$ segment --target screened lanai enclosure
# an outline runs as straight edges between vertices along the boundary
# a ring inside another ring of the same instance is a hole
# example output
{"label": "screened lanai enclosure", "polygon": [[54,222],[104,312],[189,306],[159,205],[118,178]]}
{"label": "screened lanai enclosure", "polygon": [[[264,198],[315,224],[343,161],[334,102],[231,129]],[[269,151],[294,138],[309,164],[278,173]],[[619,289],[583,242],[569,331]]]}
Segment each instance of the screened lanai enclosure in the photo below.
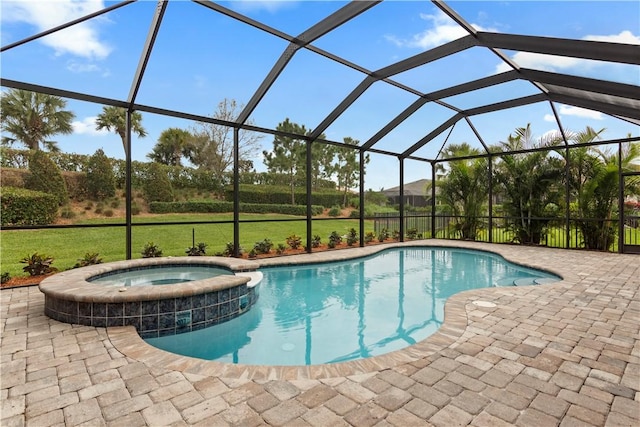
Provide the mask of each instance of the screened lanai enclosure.
{"label": "screened lanai enclosure", "polygon": [[[44,14],[55,17],[26,28],[8,21],[3,25],[1,85],[5,94],[15,89],[63,98],[77,112],[73,135],[56,137],[67,156],[66,171],[81,174],[85,165],[72,161],[102,148],[115,164],[116,181],[124,197],[123,218],[50,224],[3,224],[3,230],[37,229],[86,234],[105,227],[116,229],[127,260],[140,252],[136,232],[149,229],[161,246],[170,229],[181,228],[186,245],[197,241],[227,243],[228,254],[239,256],[245,227],[258,223],[267,238],[284,240],[286,236],[270,236],[270,224],[286,222],[302,236],[302,244],[310,253],[324,221],[340,221],[339,235],[353,228],[361,247],[384,231],[400,241],[417,238],[447,238],[640,253],[640,48],[637,35],[640,6],[634,2],[601,2],[602,15],[585,17],[591,35],[575,39],[559,24],[582,14],[578,2],[404,2],[400,1],[306,2],[226,2],[169,0],[108,2],[70,11],[63,4],[49,1]],[[186,189],[181,200],[166,202],[188,206],[201,197],[195,181],[206,182],[229,204],[229,216],[137,216],[136,191],[168,129],[189,131],[193,139],[204,138],[207,147],[190,156],[177,149],[169,173],[172,186]],[[405,184],[425,180],[424,195],[429,205],[416,207],[400,196],[394,211],[378,212],[366,209],[378,189],[397,187],[398,195],[405,195]],[[597,29],[597,20],[618,4],[630,8],[636,27],[617,29],[618,38]],[[303,207],[291,216],[274,215],[254,207],[262,202]],[[5,170],[25,167],[17,153],[4,147],[2,165]],[[125,111],[121,125],[99,123],[111,106]],[[3,2],[5,18],[34,12],[16,2]],[[550,25],[540,34],[538,24],[526,16],[545,8]],[[318,213],[335,206],[354,209],[349,215],[327,216]],[[284,202],[270,190],[275,183],[290,189]],[[325,196],[327,188],[344,193],[338,200]],[[92,242],[94,251],[102,251],[99,240]],[[140,119],[149,131],[140,133]],[[495,16],[486,17],[489,4]]]}

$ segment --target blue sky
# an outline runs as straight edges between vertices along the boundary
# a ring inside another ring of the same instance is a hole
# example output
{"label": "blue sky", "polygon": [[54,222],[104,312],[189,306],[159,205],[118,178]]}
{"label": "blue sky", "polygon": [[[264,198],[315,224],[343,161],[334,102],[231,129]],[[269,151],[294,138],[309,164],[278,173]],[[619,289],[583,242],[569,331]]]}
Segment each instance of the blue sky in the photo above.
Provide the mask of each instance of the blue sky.
{"label": "blue sky", "polygon": [[[284,41],[189,2],[171,0],[137,99],[137,103],[211,116],[222,99],[227,98],[246,104],[287,45]],[[126,100],[156,3],[152,1],[140,1],[93,20],[0,54],[2,77],[31,83]],[[640,3],[635,1],[466,1],[452,1],[447,3],[475,28],[486,31],[640,44]],[[428,1],[386,1],[316,41],[314,45],[373,71],[467,34]],[[273,128],[286,118],[314,129],[365,76],[360,73],[305,50],[298,51],[249,119],[258,126]],[[3,46],[115,3],[98,0],[22,0],[1,2],[1,41]],[[364,142],[416,99],[414,95],[378,81],[325,131],[327,138],[338,141],[348,136]],[[472,48],[445,59],[392,77],[425,93],[507,70],[504,64],[487,49]],[[246,1],[221,4],[291,35],[296,35],[346,4],[332,1],[290,1],[280,2]],[[507,55],[523,67],[640,85],[640,71],[638,67],[507,51]],[[548,102],[471,118],[488,145],[505,139],[514,129],[529,123],[538,137],[557,128]],[[123,158],[122,144],[116,134],[95,131],[94,121],[102,106],[70,100],[67,106],[76,113],[75,134],[56,138],[62,151],[90,154],[102,147],[110,156]],[[451,110],[429,103],[375,146],[389,151],[406,149],[454,114]],[[576,131],[588,126],[605,129],[606,140],[640,134],[639,127],[600,113],[557,104],[563,126]],[[517,81],[445,100],[460,108],[469,108],[537,93],[531,84]],[[168,127],[190,128],[194,123],[145,113],[142,120],[149,134],[145,139],[135,139],[132,154],[135,160],[145,160],[161,132]],[[373,155],[364,187],[376,189],[398,186],[398,160],[387,156]],[[464,122],[456,124],[447,142],[467,142],[480,148],[477,138]],[[430,167],[420,162],[408,161],[405,166],[405,181],[430,177]],[[444,143],[447,131],[415,154],[432,158]],[[272,137],[267,136],[261,140],[265,150],[272,147]],[[265,170],[259,155],[253,160],[257,170]]]}

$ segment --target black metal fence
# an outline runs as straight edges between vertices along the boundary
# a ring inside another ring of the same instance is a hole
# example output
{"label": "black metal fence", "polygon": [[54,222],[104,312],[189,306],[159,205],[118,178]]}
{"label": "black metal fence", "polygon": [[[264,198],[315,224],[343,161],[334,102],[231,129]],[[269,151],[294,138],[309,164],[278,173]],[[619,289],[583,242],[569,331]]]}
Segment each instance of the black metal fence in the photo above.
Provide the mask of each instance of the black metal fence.
{"label": "black metal fence", "polygon": [[[542,229],[539,244],[543,246],[562,248],[587,249],[597,249],[592,242],[587,242],[583,230],[588,229],[596,229],[609,234],[609,239],[603,237],[605,248],[599,249],[614,252],[618,251],[618,219],[585,219],[571,218],[567,227],[566,219],[550,218],[531,218],[531,220],[543,221],[546,225]],[[464,218],[450,215],[436,215],[433,219],[430,213],[405,213],[404,218],[405,224],[404,228],[406,236],[408,230],[414,229],[425,238],[431,237],[454,240],[460,240],[464,238],[460,225]],[[485,216],[479,218],[479,225],[474,240],[479,241],[497,243],[520,243],[513,225],[519,218]],[[374,229],[376,235],[386,229],[390,234],[400,230],[400,215],[396,213],[381,213],[373,215]],[[640,246],[640,222],[637,217],[626,218],[623,230],[623,245],[627,246],[636,245]],[[433,233],[431,224],[435,225]]]}

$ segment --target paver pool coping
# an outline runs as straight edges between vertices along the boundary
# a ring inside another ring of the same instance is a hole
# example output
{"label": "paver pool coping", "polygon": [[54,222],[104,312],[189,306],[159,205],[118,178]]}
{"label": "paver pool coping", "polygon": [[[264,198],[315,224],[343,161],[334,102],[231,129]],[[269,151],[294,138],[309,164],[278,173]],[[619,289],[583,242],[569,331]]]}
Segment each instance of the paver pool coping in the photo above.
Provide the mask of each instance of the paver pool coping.
{"label": "paver pool coping", "polygon": [[[475,289],[457,294],[449,298],[445,305],[443,325],[431,336],[409,347],[378,356],[341,363],[312,365],[308,366],[272,366],[233,364],[210,361],[179,355],[155,348],[144,341],[132,326],[118,327],[111,327],[107,329],[108,336],[116,349],[126,356],[151,366],[156,366],[192,374],[258,380],[284,380],[317,379],[348,376],[373,372],[391,368],[429,356],[446,348],[462,337],[468,324],[467,305],[490,303],[493,298],[507,293],[515,295],[528,292],[526,287],[489,288]],[[512,256],[507,247],[485,244],[476,244],[472,246],[464,242],[424,240],[407,242],[298,255],[287,257],[278,257],[244,262],[243,267],[249,270],[255,266],[262,267],[341,261],[372,255],[391,248],[404,247],[438,247],[480,250],[501,256],[508,261],[556,274],[562,278],[560,282],[536,286],[560,286],[577,282],[578,276],[570,271],[554,271],[542,264],[541,260]]]}

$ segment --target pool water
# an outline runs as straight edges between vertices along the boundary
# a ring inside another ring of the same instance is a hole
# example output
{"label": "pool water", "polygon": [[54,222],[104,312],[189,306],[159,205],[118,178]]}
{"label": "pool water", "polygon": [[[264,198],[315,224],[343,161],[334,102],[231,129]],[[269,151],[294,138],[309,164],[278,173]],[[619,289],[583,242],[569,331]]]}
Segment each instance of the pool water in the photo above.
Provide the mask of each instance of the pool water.
{"label": "pool water", "polygon": [[159,265],[129,270],[119,270],[96,276],[88,279],[89,282],[107,286],[124,286],[163,285],[173,284],[205,279],[221,275],[233,275],[232,271],[217,267],[205,265]]}
{"label": "pool water", "polygon": [[558,276],[509,263],[499,256],[477,251],[425,247],[390,249],[370,257],[342,262],[281,267],[263,269],[264,278],[260,285],[258,303],[246,313],[230,321],[197,331],[171,336],[147,339],[149,344],[174,353],[210,360],[256,365],[306,365],[341,362],[379,355],[413,345],[434,333],[442,324],[446,298],[468,289],[498,286],[532,284],[559,280]]}

